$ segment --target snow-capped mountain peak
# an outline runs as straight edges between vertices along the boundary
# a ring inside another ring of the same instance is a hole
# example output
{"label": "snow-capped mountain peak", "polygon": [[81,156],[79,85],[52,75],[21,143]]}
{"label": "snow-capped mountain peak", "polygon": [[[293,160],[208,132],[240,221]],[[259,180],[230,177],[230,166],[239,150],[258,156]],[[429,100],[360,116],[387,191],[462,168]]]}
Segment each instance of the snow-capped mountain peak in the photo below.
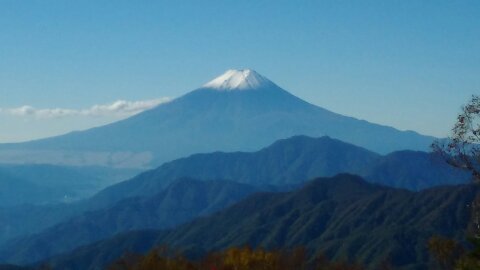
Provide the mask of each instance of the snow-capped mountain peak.
{"label": "snow-capped mountain peak", "polygon": [[262,87],[267,86],[272,84],[272,82],[255,71],[250,69],[244,69],[240,70],[230,69],[220,76],[205,84],[202,87],[228,91],[231,90],[242,90],[257,89]]}

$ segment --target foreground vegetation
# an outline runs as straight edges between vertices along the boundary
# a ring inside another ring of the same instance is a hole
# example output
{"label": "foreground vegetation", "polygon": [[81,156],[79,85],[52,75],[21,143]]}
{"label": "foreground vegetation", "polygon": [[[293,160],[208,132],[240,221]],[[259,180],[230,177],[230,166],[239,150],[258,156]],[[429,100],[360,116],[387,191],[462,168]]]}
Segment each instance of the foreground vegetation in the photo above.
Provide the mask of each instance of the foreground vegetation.
{"label": "foreground vegetation", "polygon": [[[127,255],[114,263],[107,269],[112,270],[152,270],[156,269],[169,270],[289,270],[293,269],[300,270],[304,269],[321,270],[361,270],[366,269],[362,265],[343,262],[333,262],[329,260],[324,256],[320,254],[310,261],[308,259],[307,252],[302,247],[287,251],[268,251],[261,249],[252,249],[248,247],[238,248],[232,248],[219,252],[211,253],[196,261],[186,259],[181,255],[173,253],[166,248],[163,247],[154,249],[145,255]],[[390,269],[386,263],[381,269]]]}
{"label": "foreground vegetation", "polygon": [[473,238],[469,239],[470,245],[466,247],[452,239],[435,236],[429,240],[428,247],[431,254],[437,262],[436,269],[443,269],[448,270],[452,269],[457,270],[476,270],[480,269],[480,238]]}
{"label": "foreground vegetation", "polygon": [[[462,112],[457,116],[457,120],[452,129],[452,135],[446,140],[440,140],[435,142],[432,146],[434,151],[444,157],[447,163],[454,167],[462,169],[471,173],[473,183],[477,185],[480,184],[480,96],[473,95],[471,101],[462,107]],[[438,237],[434,237],[429,240],[428,247],[438,264],[438,269],[472,270],[476,270],[480,269],[480,196],[478,195],[469,203],[471,211],[468,229],[469,239],[469,245],[463,245],[452,239]]]}
{"label": "foreground vegetation", "polygon": [[[287,251],[283,250],[269,251],[262,249],[252,249],[248,247],[238,248],[234,247],[218,252],[210,253],[197,260],[190,260],[178,253],[173,252],[164,247],[154,249],[145,255],[127,254],[106,269],[111,270],[155,270],[159,269],[166,270],[293,270],[363,270],[367,268],[360,264],[329,260],[326,256],[320,254],[311,259],[304,248],[298,248]],[[428,244],[430,252],[436,261],[435,269],[476,270],[480,269],[480,239],[471,239],[472,246],[468,251],[457,242],[450,239],[439,237],[432,237]],[[386,261],[379,264],[375,269],[382,270],[395,269]]]}

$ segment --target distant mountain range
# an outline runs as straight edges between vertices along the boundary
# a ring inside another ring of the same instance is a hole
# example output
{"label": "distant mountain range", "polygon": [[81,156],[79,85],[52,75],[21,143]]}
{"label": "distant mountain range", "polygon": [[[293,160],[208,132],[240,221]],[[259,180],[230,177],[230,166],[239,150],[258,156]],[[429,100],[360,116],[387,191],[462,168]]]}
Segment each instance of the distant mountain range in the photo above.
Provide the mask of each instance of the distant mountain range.
{"label": "distant mountain range", "polygon": [[0,163],[34,163],[43,162],[66,165],[97,165],[117,167],[151,168],[171,160],[197,153],[217,151],[254,151],[277,140],[297,135],[322,136],[327,135],[368,149],[383,154],[399,150],[426,150],[434,138],[421,135],[412,131],[400,131],[390,127],[375,124],[331,112],[302,100],[289,93],[253,70],[230,70],[202,87],[172,101],[119,122],[100,127],[50,138],[22,143],[0,144]]}
{"label": "distant mountain range", "polygon": [[[352,260],[365,263],[373,270],[380,262],[387,260],[397,269],[427,269],[431,262],[426,247],[426,242],[432,235],[441,235],[458,239],[464,239],[470,212],[469,203],[478,195],[480,190],[475,186],[440,187],[418,192],[390,188],[368,183],[356,176],[344,174],[329,178],[317,179],[298,191],[283,193],[261,193],[253,195],[230,207],[208,217],[198,218],[192,222],[168,231],[151,230],[128,232],[75,250],[47,260],[56,269],[97,269],[105,266],[122,256],[126,251],[142,253],[157,245],[166,244],[184,251],[187,255],[195,257],[208,251],[221,249],[231,246],[249,245],[253,247],[282,248],[304,246],[313,252],[323,252],[331,258]],[[28,258],[31,252],[15,252]]]}
{"label": "distant mountain range", "polygon": [[[257,152],[246,152],[198,154],[167,163],[154,170],[143,173],[127,181],[108,187],[91,198],[74,204],[45,206],[21,206],[13,208],[0,208],[0,219],[4,220],[0,225],[0,245],[7,240],[16,241],[20,240],[29,242],[30,234],[55,235],[62,226],[75,228],[82,232],[81,227],[86,226],[86,230],[101,227],[108,228],[87,238],[86,233],[82,235],[83,239],[76,245],[97,239],[101,236],[119,232],[124,229],[137,229],[152,228],[153,220],[149,213],[156,207],[149,207],[147,202],[157,202],[157,196],[164,193],[166,188],[178,179],[187,178],[202,180],[222,179],[239,182],[253,187],[257,190],[286,190],[303,185],[307,180],[323,176],[331,176],[345,172],[363,175],[370,181],[387,185],[416,190],[439,185],[466,183],[470,177],[467,173],[452,168],[442,161],[427,153],[408,151],[397,152],[384,156],[379,155],[359,147],[326,137],[314,138],[303,136],[298,136],[281,140]],[[132,210],[138,211],[133,226],[124,216]],[[91,215],[84,212],[97,210],[106,220],[99,218],[86,218]],[[166,220],[156,224],[160,227],[169,226]],[[170,225],[181,223],[176,219],[172,219]],[[187,196],[184,203],[191,203],[191,198]],[[120,219],[126,223],[121,227]],[[197,217],[192,214],[190,218]]]}
{"label": "distant mountain range", "polygon": [[108,186],[129,178],[140,171],[132,169],[116,169],[105,167],[74,167],[40,164],[13,165],[9,164],[0,164],[0,207],[10,207],[15,205],[28,204],[47,204],[65,202],[71,202],[76,200],[83,199]]}
{"label": "distant mountain range", "polygon": [[101,205],[109,205],[124,198],[140,196],[150,196],[162,189],[176,179],[184,177],[190,177],[201,180],[216,179],[227,179],[256,186],[271,186],[298,185],[316,177],[329,176],[347,172],[360,175],[373,182],[389,186],[417,190],[440,185],[466,183],[470,178],[468,173],[451,167],[438,157],[427,152],[405,151],[395,152],[385,156],[380,155],[357,146],[339,141],[328,137],[312,138],[305,136],[296,136],[291,138],[278,141],[260,151],[248,153],[244,152],[198,154],[166,163],[155,170],[148,171],[133,178],[102,190],[91,199],[89,203]]}

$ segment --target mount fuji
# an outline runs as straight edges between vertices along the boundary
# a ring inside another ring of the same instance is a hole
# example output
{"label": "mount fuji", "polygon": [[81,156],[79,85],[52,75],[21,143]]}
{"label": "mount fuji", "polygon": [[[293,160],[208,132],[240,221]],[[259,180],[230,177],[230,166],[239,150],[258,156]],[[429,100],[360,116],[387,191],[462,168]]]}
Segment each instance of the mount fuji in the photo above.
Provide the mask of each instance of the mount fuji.
{"label": "mount fuji", "polygon": [[224,151],[252,151],[257,150],[277,140],[297,135],[304,135],[317,137],[326,135],[383,154],[398,150],[427,150],[434,138],[411,131],[403,131],[338,114],[306,102],[284,90],[265,77],[250,69],[229,70],[201,87],[167,103],[131,117],[108,125],[49,138],[22,143],[0,144],[0,163],[46,163],[76,165],[99,165],[115,167],[126,167],[147,168],[159,165],[163,162],[201,152]]}

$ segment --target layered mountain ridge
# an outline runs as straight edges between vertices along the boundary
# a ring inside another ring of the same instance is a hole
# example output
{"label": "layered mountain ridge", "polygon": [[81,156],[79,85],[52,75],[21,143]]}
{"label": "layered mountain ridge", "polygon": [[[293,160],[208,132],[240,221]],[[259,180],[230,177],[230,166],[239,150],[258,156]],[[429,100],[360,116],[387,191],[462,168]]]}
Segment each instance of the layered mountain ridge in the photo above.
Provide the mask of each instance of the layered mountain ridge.
{"label": "layered mountain ridge", "polygon": [[192,177],[200,180],[217,179],[225,179],[256,186],[272,186],[299,185],[312,178],[332,176],[344,172],[360,175],[369,181],[389,186],[414,190],[419,190],[435,186],[461,184],[469,181],[470,175],[466,172],[451,167],[438,157],[431,153],[411,151],[401,151],[382,156],[357,146],[327,137],[313,138],[305,136],[296,136],[291,138],[280,140],[267,147],[255,152],[218,152],[202,154],[197,154],[166,163],[156,169],[148,171],[129,180],[106,188],[93,197],[90,202],[101,205],[108,204],[127,197],[146,196],[164,188],[176,179],[184,177]]}
{"label": "layered mountain ridge", "polygon": [[174,182],[165,189],[152,196],[131,198],[123,200],[111,207],[82,213],[47,229],[38,234],[16,239],[0,247],[0,261],[7,261],[17,263],[31,263],[62,252],[68,251],[84,244],[89,244],[95,241],[111,237],[116,234],[132,230],[147,229],[166,229],[187,222],[199,216],[204,216],[222,209],[244,198],[253,193],[261,190],[260,188],[228,181],[203,181],[187,178],[183,178]]}
{"label": "layered mountain ridge", "polygon": [[314,254],[321,252],[334,259],[344,259],[365,263],[369,269],[376,269],[382,261],[387,261],[397,269],[434,269],[427,250],[427,240],[434,235],[441,235],[457,239],[464,239],[470,212],[468,205],[478,194],[478,188],[472,185],[452,187],[443,187],[417,192],[390,188],[368,183],[356,176],[344,174],[329,178],[316,179],[300,190],[286,193],[267,193],[255,194],[226,209],[207,217],[198,219],[169,231],[147,230],[128,232],[77,249],[71,252],[51,258],[47,261],[56,269],[95,269],[106,266],[123,255],[126,251],[143,253],[156,246],[167,245],[181,250],[189,256],[195,257],[210,251],[235,246],[263,247],[269,249],[288,248],[302,246],[307,248]]}
{"label": "layered mountain ridge", "polygon": [[[396,152],[386,156],[382,156],[362,148],[327,137],[315,138],[298,136],[279,141],[257,152],[246,152],[198,154],[167,163],[157,169],[143,173],[132,179],[107,188],[90,199],[65,209],[33,209],[39,215],[39,221],[27,216],[28,225],[38,224],[38,227],[11,229],[22,223],[22,219],[16,221],[17,213],[0,214],[0,218],[4,217],[9,221],[0,225],[0,239],[10,240],[0,247],[0,258],[15,260],[10,262],[22,262],[26,258],[30,260],[60,253],[105,237],[127,230],[164,228],[187,221],[202,213],[220,210],[219,205],[228,201],[232,202],[251,192],[261,190],[286,190],[301,186],[309,180],[321,176],[333,176],[339,173],[346,172],[364,175],[368,181],[392,186],[417,190],[439,185],[467,183],[469,178],[467,173],[453,168],[429,153],[409,151]],[[205,204],[197,199],[208,193],[208,198],[218,198],[220,203],[215,203],[216,199]],[[184,206],[191,208],[190,215],[180,215]],[[194,210],[196,205],[213,210],[204,212]],[[43,246],[42,251],[30,256],[26,256],[39,247]],[[196,181],[177,182],[183,178],[194,178]],[[61,238],[50,245],[45,243],[57,237]],[[228,181],[242,182],[242,184],[232,184]],[[222,179],[222,181],[209,181],[213,179]],[[224,191],[217,187],[225,187]]]}

